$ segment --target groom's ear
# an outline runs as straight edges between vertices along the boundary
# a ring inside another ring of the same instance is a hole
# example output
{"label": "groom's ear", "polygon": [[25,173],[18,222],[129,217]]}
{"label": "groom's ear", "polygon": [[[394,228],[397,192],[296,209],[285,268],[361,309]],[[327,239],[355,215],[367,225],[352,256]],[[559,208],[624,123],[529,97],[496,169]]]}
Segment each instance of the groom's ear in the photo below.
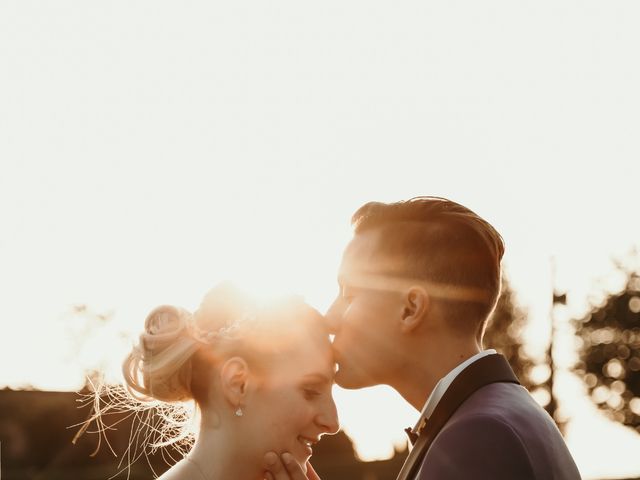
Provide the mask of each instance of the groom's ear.
{"label": "groom's ear", "polygon": [[232,407],[236,407],[244,403],[244,399],[246,394],[249,380],[249,367],[246,361],[241,357],[236,356],[225,361],[220,372],[222,391],[226,399]]}
{"label": "groom's ear", "polygon": [[430,299],[425,289],[419,286],[411,286],[405,295],[404,300],[404,308],[401,320],[400,327],[402,333],[409,333],[415,330],[424,320],[429,310],[430,304]]}

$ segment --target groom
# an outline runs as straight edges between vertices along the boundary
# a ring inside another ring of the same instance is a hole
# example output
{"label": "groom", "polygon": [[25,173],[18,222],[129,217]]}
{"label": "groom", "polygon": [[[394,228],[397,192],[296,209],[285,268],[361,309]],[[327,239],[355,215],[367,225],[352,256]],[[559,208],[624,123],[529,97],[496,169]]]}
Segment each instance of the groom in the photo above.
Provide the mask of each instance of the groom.
{"label": "groom", "polygon": [[[504,249],[502,238],[490,224],[466,207],[446,199],[433,197],[418,197],[407,201],[388,204],[372,202],[361,207],[353,216],[354,235],[344,253],[338,277],[341,292],[326,315],[334,337],[333,347],[338,368],[335,381],[344,388],[360,388],[381,384],[390,385],[420,413],[415,425],[406,431],[414,445],[397,479],[443,480],[466,479],[572,480],[581,478],[577,468],[554,422],[519,383],[505,359],[493,350],[482,350],[482,340],[488,318],[494,307],[500,290],[500,264]],[[306,474],[286,453],[281,458],[270,452],[264,459],[274,480],[317,478],[311,467]]]}

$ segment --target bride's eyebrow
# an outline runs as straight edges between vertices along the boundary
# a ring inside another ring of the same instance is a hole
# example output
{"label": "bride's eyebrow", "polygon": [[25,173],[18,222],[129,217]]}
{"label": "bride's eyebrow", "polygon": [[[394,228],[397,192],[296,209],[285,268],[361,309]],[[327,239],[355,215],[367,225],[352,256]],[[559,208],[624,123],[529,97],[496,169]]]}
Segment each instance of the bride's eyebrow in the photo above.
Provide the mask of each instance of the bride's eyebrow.
{"label": "bride's eyebrow", "polygon": [[323,374],[319,373],[311,373],[303,376],[303,380],[319,384],[330,384],[333,382],[330,378]]}

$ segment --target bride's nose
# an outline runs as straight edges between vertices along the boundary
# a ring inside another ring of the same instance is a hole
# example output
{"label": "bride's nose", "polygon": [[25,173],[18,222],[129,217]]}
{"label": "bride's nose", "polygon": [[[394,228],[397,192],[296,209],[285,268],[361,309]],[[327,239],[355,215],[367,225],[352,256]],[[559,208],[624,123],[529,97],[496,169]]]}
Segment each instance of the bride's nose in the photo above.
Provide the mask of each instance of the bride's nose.
{"label": "bride's nose", "polygon": [[335,403],[331,397],[327,402],[324,403],[318,412],[315,420],[318,426],[322,429],[322,433],[330,434],[331,435],[337,433],[340,427]]}

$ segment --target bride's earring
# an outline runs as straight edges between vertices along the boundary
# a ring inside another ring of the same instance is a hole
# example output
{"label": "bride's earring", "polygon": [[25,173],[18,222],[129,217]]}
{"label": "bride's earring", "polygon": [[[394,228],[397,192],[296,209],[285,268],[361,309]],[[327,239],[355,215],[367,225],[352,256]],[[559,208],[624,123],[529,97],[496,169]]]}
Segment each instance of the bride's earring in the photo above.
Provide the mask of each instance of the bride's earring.
{"label": "bride's earring", "polygon": [[243,411],[241,407],[239,405],[236,411],[235,410],[235,415],[239,417],[242,417],[243,415]]}

